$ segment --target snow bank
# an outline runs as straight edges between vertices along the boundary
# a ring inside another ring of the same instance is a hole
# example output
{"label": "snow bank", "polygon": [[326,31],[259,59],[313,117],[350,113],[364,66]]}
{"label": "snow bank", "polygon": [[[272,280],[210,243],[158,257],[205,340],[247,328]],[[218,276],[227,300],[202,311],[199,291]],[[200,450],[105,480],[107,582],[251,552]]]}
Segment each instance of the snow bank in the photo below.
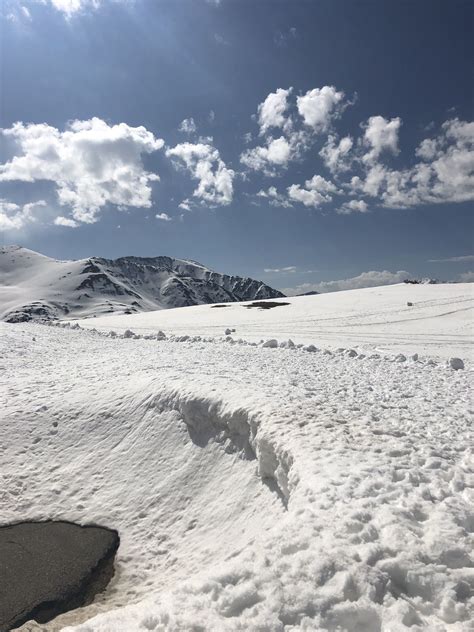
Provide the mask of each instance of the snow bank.
{"label": "snow bank", "polygon": [[157,630],[321,630],[340,631],[465,630],[472,615],[472,482],[469,477],[470,368],[455,371],[445,364],[417,360],[395,361],[395,355],[331,353],[223,342],[185,334],[164,340],[137,338],[112,337],[81,329],[0,324],[5,409],[0,447],[2,458],[0,509],[2,524],[17,519],[52,517],[85,522],[96,521],[119,530],[122,542],[117,559],[118,571],[107,592],[96,604],[60,617],[63,629],[83,632]]}

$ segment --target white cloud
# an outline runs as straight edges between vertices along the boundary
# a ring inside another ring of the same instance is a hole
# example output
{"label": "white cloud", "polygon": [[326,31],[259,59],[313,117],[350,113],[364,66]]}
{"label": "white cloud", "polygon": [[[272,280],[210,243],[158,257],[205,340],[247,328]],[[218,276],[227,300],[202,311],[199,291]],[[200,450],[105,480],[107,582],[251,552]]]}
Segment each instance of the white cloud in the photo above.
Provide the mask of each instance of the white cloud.
{"label": "white cloud", "polygon": [[417,148],[415,152],[416,156],[421,158],[425,160],[430,160],[434,159],[438,151],[437,143],[437,139],[424,139]]}
{"label": "white cloud", "polygon": [[315,283],[304,283],[292,288],[286,288],[281,291],[288,295],[302,294],[311,291],[322,293],[356,289],[401,283],[407,278],[411,276],[407,271],[398,271],[393,273],[385,270],[383,271],[370,271],[362,273],[358,276],[342,280],[326,281]]}
{"label": "white cloud", "polygon": [[191,207],[189,198],[184,200],[177,206],[180,208],[187,211],[191,211]]}
{"label": "white cloud", "polygon": [[364,140],[365,145],[371,149],[363,156],[363,161],[370,164],[376,161],[382,153],[388,151],[395,155],[399,154],[398,143],[398,135],[402,120],[398,117],[394,118],[389,121],[381,116],[373,116],[369,118],[365,127]]}
{"label": "white cloud", "polygon": [[270,205],[275,206],[289,208],[293,206],[286,196],[282,194],[277,191],[276,187],[270,186],[266,191],[262,189],[257,193],[257,197],[268,199]]}
{"label": "white cloud", "polygon": [[156,219],[162,220],[168,222],[168,221],[172,221],[172,218],[166,213],[163,212],[155,215]]}
{"label": "white cloud", "polygon": [[307,135],[303,132],[291,132],[285,137],[283,135],[275,139],[270,136],[266,140],[266,146],[258,146],[247,150],[240,155],[240,162],[252,170],[263,172],[266,176],[273,177],[278,175],[280,171],[287,169],[290,162],[299,158],[304,151],[307,145]]}
{"label": "white cloud", "polygon": [[318,208],[321,205],[332,201],[332,194],[339,193],[337,187],[331,182],[319,175],[315,175],[311,179],[306,181],[304,189],[299,184],[294,184],[287,188],[289,198],[293,201],[299,202],[308,207]]}
{"label": "white cloud", "polygon": [[76,120],[70,123],[64,132],[46,124],[30,124],[16,123],[10,128],[1,130],[1,134],[15,143],[15,157],[0,166],[0,181],[14,181],[33,182],[43,180],[55,183],[59,204],[72,208],[73,218],[77,221],[91,223],[97,221],[100,210],[109,203],[120,207],[151,207],[151,183],[159,179],[158,175],[146,171],[143,166],[141,155],[159,150],[165,144],[144,127],[131,127],[124,123],[109,125],[98,117],[84,121]]}
{"label": "white cloud", "polygon": [[347,136],[343,138],[338,142],[335,135],[329,135],[326,143],[320,151],[319,154],[323,159],[325,165],[333,174],[349,170],[350,166],[350,152],[353,146],[353,141],[351,137]]}
{"label": "white cloud", "polygon": [[283,136],[276,139],[269,138],[266,146],[259,146],[248,150],[241,154],[240,159],[241,163],[253,170],[258,171],[263,171],[266,175],[273,176],[277,174],[277,167],[286,168],[292,156],[293,149],[287,139]]}
{"label": "white cloud", "polygon": [[[227,167],[220,157],[219,151],[211,145],[200,143],[195,144],[189,143],[182,143],[166,151],[166,155],[171,158],[176,158],[184,163],[186,168],[199,183],[193,194],[193,196],[213,206],[226,205],[231,204],[233,197],[233,179],[235,174],[233,170]],[[189,206],[189,200],[182,202]]]}
{"label": "white cloud", "polygon": [[79,226],[79,223],[74,220],[75,219],[65,217],[63,216],[57,216],[54,220],[54,224],[58,226],[68,227],[71,228],[75,228]]}
{"label": "white cloud", "polygon": [[351,188],[353,192],[360,192],[379,199],[382,205],[392,208],[407,208],[429,203],[464,202],[474,200],[474,124],[452,118],[443,124],[439,135],[428,143],[424,141],[418,147],[417,154],[425,159],[405,170],[391,170],[376,162],[370,165],[364,179],[358,176],[352,177]]}
{"label": "white cloud", "polygon": [[22,13],[22,14],[27,20],[31,21],[32,18],[31,13],[27,7],[25,6],[21,6],[20,9]]}
{"label": "white cloud", "polygon": [[260,129],[260,134],[265,134],[269,128],[274,127],[282,128],[289,123],[285,114],[288,108],[288,98],[293,89],[291,87],[287,89],[277,89],[275,93],[271,93],[266,97],[265,101],[258,106],[258,118]]}
{"label": "white cloud", "polygon": [[264,271],[266,273],[277,273],[279,274],[284,273],[282,274],[290,273],[294,273],[298,270],[296,266],[286,266],[288,267],[278,268],[265,268]]}
{"label": "white cloud", "polygon": [[66,18],[69,18],[76,13],[77,13],[89,8],[93,9],[97,9],[101,3],[101,0],[50,0],[51,5],[56,9],[64,14]]}
{"label": "white cloud", "polygon": [[363,200],[351,200],[343,204],[337,211],[337,213],[342,214],[350,214],[355,212],[362,213],[368,213],[368,207],[367,203]]}
{"label": "white cloud", "polygon": [[20,230],[26,225],[36,221],[37,218],[34,212],[37,207],[45,207],[46,203],[43,199],[36,202],[20,205],[0,198],[0,230],[8,231],[13,230]]}
{"label": "white cloud", "polygon": [[468,271],[459,275],[459,281],[465,283],[470,282],[474,282],[474,271]]}
{"label": "white cloud", "polygon": [[428,262],[433,263],[437,263],[450,262],[457,263],[474,262],[474,255],[464,255],[462,256],[457,256],[446,258],[436,259],[432,259],[428,260]]}
{"label": "white cloud", "polygon": [[178,131],[189,134],[193,134],[197,131],[197,127],[193,118],[191,116],[190,118],[184,119],[180,124]]}
{"label": "white cloud", "polygon": [[315,132],[320,133],[328,130],[332,121],[340,115],[343,103],[344,95],[343,91],[337,91],[334,86],[325,86],[321,88],[317,88],[307,91],[305,95],[297,97],[297,105],[298,111],[307,126],[311,127]]}

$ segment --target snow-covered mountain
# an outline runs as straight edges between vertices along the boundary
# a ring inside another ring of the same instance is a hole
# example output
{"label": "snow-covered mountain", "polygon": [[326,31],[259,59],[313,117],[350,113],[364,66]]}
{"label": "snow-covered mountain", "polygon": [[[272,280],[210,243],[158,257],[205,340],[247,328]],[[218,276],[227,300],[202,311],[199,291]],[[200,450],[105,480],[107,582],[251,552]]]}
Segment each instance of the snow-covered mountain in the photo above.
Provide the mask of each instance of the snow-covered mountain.
{"label": "snow-covered mountain", "polygon": [[130,313],[212,303],[225,303],[237,301],[283,297],[282,293],[257,280],[217,273],[196,262],[163,256],[150,258],[124,257],[113,260],[96,257],[74,261],[58,261],[19,246],[0,247],[0,318],[9,322],[18,322],[36,319],[48,319],[79,318],[112,313]]}

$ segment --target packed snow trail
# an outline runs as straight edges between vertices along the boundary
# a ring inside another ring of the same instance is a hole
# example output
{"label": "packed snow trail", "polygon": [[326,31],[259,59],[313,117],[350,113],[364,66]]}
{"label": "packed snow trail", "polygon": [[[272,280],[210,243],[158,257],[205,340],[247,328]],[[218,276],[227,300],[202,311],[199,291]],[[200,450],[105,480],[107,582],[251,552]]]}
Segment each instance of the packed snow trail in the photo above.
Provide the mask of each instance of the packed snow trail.
{"label": "packed snow trail", "polygon": [[474,576],[471,556],[474,515],[470,474],[471,364],[456,372],[444,362],[358,354],[347,349],[331,352],[262,347],[193,338],[181,341],[110,338],[93,332],[35,325],[0,325],[2,400],[6,401],[0,445],[1,473],[0,515],[2,523],[29,518],[63,518],[85,523],[94,522],[119,529],[122,541],[117,558],[117,573],[105,594],[95,604],[67,614],[41,629],[64,629],[80,632],[227,630],[393,632],[405,630],[460,631],[472,629]]}
{"label": "packed snow trail", "polygon": [[226,328],[236,329],[236,336],[251,341],[258,341],[263,338],[292,339],[298,343],[335,347],[357,347],[369,354],[375,351],[410,354],[415,348],[418,353],[446,358],[453,355],[474,360],[474,283],[458,284],[420,285],[403,284],[330,293],[313,296],[291,297],[278,300],[289,304],[274,309],[262,310],[249,307],[249,303],[231,303],[220,307],[204,305],[124,316],[103,316],[78,322],[85,327],[122,332],[128,328],[142,335],[162,329],[169,334],[182,335],[221,336]]}

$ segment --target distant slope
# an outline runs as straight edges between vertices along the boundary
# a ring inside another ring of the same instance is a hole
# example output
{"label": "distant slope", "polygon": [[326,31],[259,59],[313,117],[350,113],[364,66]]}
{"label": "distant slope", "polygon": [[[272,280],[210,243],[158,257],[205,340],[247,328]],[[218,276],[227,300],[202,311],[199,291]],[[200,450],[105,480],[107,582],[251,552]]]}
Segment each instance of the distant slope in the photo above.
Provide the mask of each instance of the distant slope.
{"label": "distant slope", "polygon": [[354,347],[368,353],[376,351],[412,354],[417,353],[443,357],[458,356],[462,358],[474,358],[474,283],[456,284],[401,284],[336,292],[317,295],[285,298],[284,305],[275,309],[259,309],[236,303],[220,309],[204,305],[182,310],[171,310],[124,316],[99,317],[92,322],[80,324],[85,327],[93,327],[106,332],[113,330],[122,334],[127,328],[139,334],[150,334],[162,329],[166,334],[221,337],[227,328],[235,329],[234,338],[257,342],[261,339],[275,338],[280,341],[290,338],[296,343],[313,344],[319,347]]}
{"label": "distant slope", "polygon": [[0,247],[0,318],[9,322],[17,322],[35,319],[46,319],[81,318],[114,313],[131,313],[212,303],[224,303],[249,300],[283,297],[282,293],[254,279],[219,274],[196,262],[163,256],[154,258],[124,257],[114,260],[95,257],[74,261],[58,261],[18,246]]}

